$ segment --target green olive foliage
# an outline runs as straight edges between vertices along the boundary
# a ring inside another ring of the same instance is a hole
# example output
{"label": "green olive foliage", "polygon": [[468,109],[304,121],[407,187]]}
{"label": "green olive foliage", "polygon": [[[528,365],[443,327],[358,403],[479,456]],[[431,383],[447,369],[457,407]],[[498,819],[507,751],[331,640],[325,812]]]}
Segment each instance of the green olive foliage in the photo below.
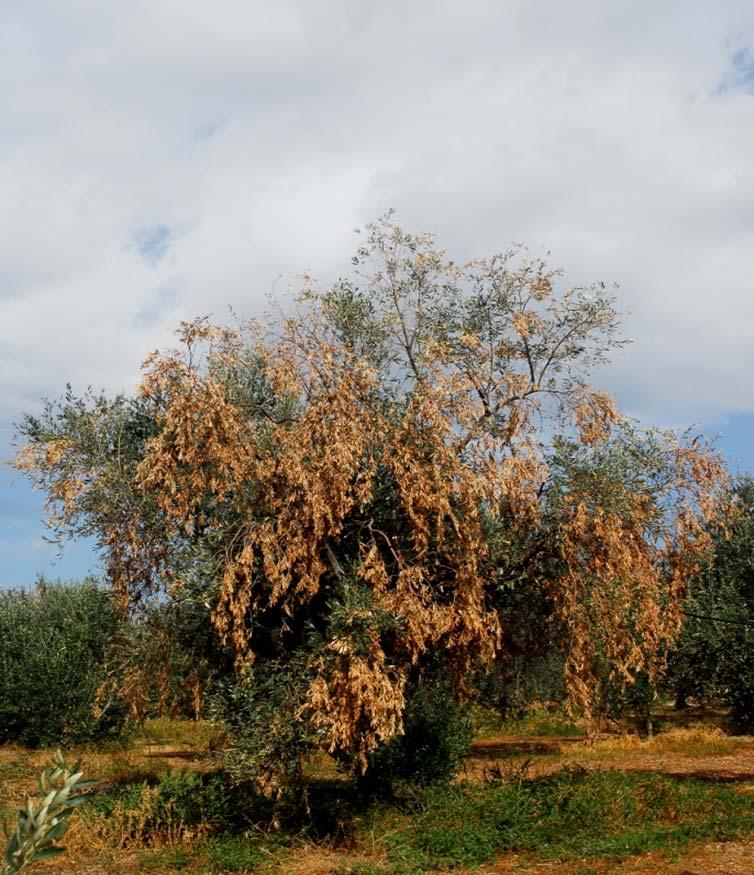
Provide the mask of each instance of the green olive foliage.
{"label": "green olive foliage", "polygon": [[745,477],[736,484],[734,492],[736,511],[731,521],[720,521],[714,533],[716,550],[714,560],[691,581],[684,626],[670,660],[669,682],[681,706],[691,699],[703,702],[721,700],[729,705],[734,726],[743,730],[754,729],[754,481]]}
{"label": "green olive foliage", "polygon": [[99,738],[116,731],[122,723],[124,710],[115,703],[103,713],[96,707],[97,693],[105,678],[113,640],[120,625],[113,597],[92,578],[79,583],[50,582],[40,576],[33,589],[0,591],[0,742],[17,741],[30,746],[50,746]]}

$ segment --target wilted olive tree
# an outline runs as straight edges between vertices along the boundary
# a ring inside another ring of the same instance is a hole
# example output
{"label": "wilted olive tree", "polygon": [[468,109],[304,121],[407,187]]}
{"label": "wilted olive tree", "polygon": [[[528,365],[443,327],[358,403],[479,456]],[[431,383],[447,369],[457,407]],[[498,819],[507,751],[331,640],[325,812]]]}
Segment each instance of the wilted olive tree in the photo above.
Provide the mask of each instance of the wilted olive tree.
{"label": "wilted olive tree", "polygon": [[589,386],[589,373],[619,344],[617,311],[603,287],[561,289],[561,275],[521,250],[456,265],[429,237],[406,234],[388,218],[371,227],[354,260],[353,277],[323,290],[307,280],[292,313],[263,322],[220,328],[203,319],[181,326],[178,348],[148,356],[139,393],[135,398],[66,397],[20,427],[26,443],[15,462],[48,492],[51,523],[61,535],[96,534],[112,587],[129,606],[160,590],[177,599],[187,591],[208,604],[216,634],[234,651],[237,672],[245,676],[258,745],[253,765],[262,783],[299,767],[301,753],[320,745],[363,770],[370,752],[402,732],[407,693],[438,669],[459,696],[474,668],[498,657],[510,635],[496,597],[504,587],[536,585],[543,589],[565,662],[566,686],[572,701],[589,712],[605,659],[616,678],[650,666],[659,645],[676,633],[685,579],[709,546],[704,520],[717,510],[722,467],[709,448],[665,434],[639,435],[626,424],[609,396]]}

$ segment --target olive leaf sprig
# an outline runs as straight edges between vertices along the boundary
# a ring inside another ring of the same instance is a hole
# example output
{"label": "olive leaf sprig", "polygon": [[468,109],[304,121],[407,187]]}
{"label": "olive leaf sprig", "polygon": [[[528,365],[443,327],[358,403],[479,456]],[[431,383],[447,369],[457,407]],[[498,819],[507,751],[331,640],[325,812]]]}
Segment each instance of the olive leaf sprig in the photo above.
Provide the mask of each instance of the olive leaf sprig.
{"label": "olive leaf sprig", "polygon": [[4,823],[5,838],[8,842],[4,861],[0,862],[0,875],[11,875],[26,871],[29,864],[63,854],[66,849],[57,844],[67,831],[74,809],[88,798],[87,790],[98,782],[92,781],[83,781],[80,760],[70,765],[59,750],[53,758],[51,765],[44,769],[38,779],[42,800],[27,798],[25,807],[19,811],[16,827],[12,830]]}

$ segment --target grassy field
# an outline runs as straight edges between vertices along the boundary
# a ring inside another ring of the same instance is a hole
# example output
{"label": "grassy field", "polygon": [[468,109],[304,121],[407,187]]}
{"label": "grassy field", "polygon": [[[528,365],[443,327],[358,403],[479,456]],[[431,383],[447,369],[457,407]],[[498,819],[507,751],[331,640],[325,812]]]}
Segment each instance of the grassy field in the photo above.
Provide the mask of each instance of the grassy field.
{"label": "grassy field", "polygon": [[[94,798],[82,808],[66,839],[67,855],[39,871],[82,873],[195,873],[250,872],[331,875],[411,875],[415,873],[549,871],[581,873],[673,871],[736,872],[735,864],[723,862],[734,850],[754,872],[754,849],[749,857],[746,842],[754,836],[754,738],[725,735],[718,715],[660,715],[660,732],[651,740],[618,731],[593,741],[562,716],[543,711],[516,722],[501,723],[481,714],[478,737],[462,772],[452,787],[401,791],[390,804],[361,800],[324,757],[312,764],[312,780],[305,799],[281,808],[272,824],[267,804],[227,780],[215,750],[219,741],[212,726],[165,720],[151,721],[125,743],[79,750],[89,777],[102,781]],[[8,746],[0,749],[0,809],[9,817],[27,793],[34,793],[36,776],[51,754]],[[713,855],[700,870],[684,869],[685,861],[701,854]]]}

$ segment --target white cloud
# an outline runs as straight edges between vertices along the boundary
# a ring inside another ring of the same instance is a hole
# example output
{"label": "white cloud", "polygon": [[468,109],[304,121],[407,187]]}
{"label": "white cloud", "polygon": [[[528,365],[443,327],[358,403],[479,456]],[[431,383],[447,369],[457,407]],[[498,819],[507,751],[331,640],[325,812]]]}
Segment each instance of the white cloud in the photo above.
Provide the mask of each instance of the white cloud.
{"label": "white cloud", "polygon": [[[754,16],[747,2],[629,3],[457,2],[258,2],[151,0],[122,4],[33,0],[4,7],[0,32],[0,80],[4,82],[4,119],[0,135],[0,419],[14,418],[44,393],[56,394],[68,379],[76,385],[132,386],[145,352],[167,341],[176,321],[193,315],[258,309],[268,291],[284,289],[289,276],[306,268],[325,280],[348,270],[353,228],[396,206],[399,220],[417,230],[437,230],[457,258],[484,254],[517,241],[548,249],[574,282],[618,281],[634,344],[604,377],[633,412],[671,421],[698,420],[754,408],[754,300],[752,274],[754,238],[754,99],[737,57],[754,45]],[[163,228],[159,258],[139,252]]]}

